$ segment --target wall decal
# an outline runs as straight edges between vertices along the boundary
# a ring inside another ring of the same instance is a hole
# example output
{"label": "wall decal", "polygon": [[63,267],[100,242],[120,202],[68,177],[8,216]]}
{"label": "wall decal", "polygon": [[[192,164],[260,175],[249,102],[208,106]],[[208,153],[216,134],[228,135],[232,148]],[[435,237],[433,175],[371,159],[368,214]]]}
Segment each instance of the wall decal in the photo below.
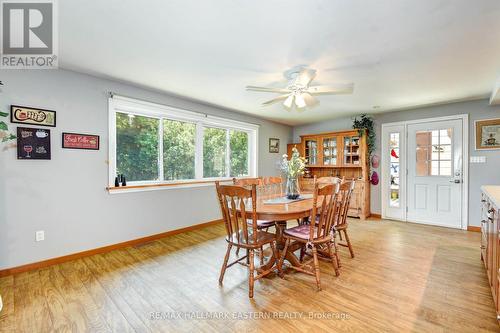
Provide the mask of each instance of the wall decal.
{"label": "wall decal", "polygon": [[51,110],[37,109],[33,108],[14,105],[11,105],[11,122],[14,123],[29,124],[54,127],[56,126],[56,112]]}
{"label": "wall decal", "polygon": [[75,149],[95,150],[99,150],[99,144],[100,139],[98,135],[81,134],[75,133],[62,133],[62,148]]}
{"label": "wall decal", "polygon": [[17,127],[17,159],[27,159],[50,160],[51,158],[50,130],[37,128],[33,128]]}

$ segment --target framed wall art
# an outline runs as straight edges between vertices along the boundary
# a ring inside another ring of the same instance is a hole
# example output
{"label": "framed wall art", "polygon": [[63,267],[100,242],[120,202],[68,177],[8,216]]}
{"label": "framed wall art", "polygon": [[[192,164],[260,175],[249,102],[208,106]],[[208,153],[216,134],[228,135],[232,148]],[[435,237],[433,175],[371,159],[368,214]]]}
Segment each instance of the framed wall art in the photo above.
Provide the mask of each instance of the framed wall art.
{"label": "framed wall art", "polygon": [[475,132],[476,150],[485,150],[500,149],[500,118],[498,119],[493,119],[477,120],[475,123]]}
{"label": "framed wall art", "polygon": [[46,129],[39,128],[35,128],[17,127],[17,158],[25,160],[27,159],[40,160],[50,160],[51,158],[50,130]]}
{"label": "framed wall art", "polygon": [[272,153],[279,153],[279,141],[281,141],[277,138],[269,138],[269,152]]}
{"label": "framed wall art", "polygon": [[11,117],[10,119],[12,123],[26,124],[43,126],[56,127],[56,112],[51,110],[39,109],[14,105],[11,105]]}
{"label": "framed wall art", "polygon": [[84,134],[74,133],[62,133],[62,148],[71,149],[97,150],[99,150],[99,136],[97,135]]}

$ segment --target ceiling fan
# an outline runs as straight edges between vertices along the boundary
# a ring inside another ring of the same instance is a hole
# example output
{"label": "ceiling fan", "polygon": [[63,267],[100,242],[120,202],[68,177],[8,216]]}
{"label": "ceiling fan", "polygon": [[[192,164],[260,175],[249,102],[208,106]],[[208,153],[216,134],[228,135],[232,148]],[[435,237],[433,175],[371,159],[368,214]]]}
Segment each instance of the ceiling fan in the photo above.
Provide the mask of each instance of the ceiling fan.
{"label": "ceiling fan", "polygon": [[283,74],[290,84],[285,88],[278,88],[251,86],[247,86],[245,90],[252,91],[276,93],[280,93],[280,95],[261,104],[267,106],[282,101],[284,106],[290,109],[294,105],[298,108],[312,107],[320,102],[313,96],[317,95],[338,94],[352,94],[354,85],[353,83],[345,84],[338,84],[326,86],[322,85],[314,86],[310,85],[316,74],[316,70],[308,68],[304,66],[298,66],[287,71]]}

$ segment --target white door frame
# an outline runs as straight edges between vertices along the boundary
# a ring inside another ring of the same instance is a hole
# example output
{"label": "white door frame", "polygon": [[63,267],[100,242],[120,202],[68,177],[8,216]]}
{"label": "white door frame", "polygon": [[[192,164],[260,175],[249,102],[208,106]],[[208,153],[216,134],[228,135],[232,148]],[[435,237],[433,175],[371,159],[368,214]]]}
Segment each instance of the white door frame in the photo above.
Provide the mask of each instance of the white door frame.
{"label": "white door frame", "polygon": [[[469,119],[468,114],[461,114],[459,115],[447,116],[404,121],[398,122],[386,123],[382,124],[381,138],[383,138],[384,129],[389,126],[404,125],[405,147],[403,156],[406,162],[408,155],[407,147],[408,125],[412,124],[430,122],[462,119],[462,142],[463,154],[462,158],[463,162],[463,169],[462,180],[463,184],[462,203],[462,214],[461,229],[466,230],[469,224],[468,214],[469,192]],[[387,163],[382,163],[381,178],[382,184],[386,184],[387,181],[386,176],[388,165],[384,165]],[[386,217],[385,211],[387,207],[383,204],[384,200],[381,200],[382,208],[381,206],[382,218]],[[381,186],[381,199],[387,194],[383,190],[384,186]],[[381,140],[381,155],[388,153],[382,150],[384,146],[383,142]],[[406,209],[404,209],[404,221],[407,221]],[[404,194],[406,203],[407,194],[407,186],[405,186],[406,190]],[[404,182],[407,182],[406,177]],[[408,164],[406,163],[406,169]],[[407,170],[404,171],[406,174]]]}

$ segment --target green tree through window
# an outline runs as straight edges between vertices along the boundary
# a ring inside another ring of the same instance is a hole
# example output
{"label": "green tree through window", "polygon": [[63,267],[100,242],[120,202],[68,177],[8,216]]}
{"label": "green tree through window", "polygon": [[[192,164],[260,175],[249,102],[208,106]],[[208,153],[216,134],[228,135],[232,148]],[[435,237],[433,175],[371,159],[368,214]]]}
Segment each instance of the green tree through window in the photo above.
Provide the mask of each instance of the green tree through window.
{"label": "green tree through window", "polygon": [[[151,116],[124,113],[116,110],[116,168],[113,172],[125,175],[128,182],[155,181],[167,181],[247,176],[251,174],[250,166],[249,153],[254,151],[250,147],[253,130],[239,130],[228,127],[218,127],[218,122],[212,126],[210,122],[205,123],[202,119],[173,120],[152,112]],[[202,155],[196,154],[203,151]],[[145,111],[141,109],[141,114]]]}
{"label": "green tree through window", "polygon": [[128,181],[135,181],[158,180],[158,137],[159,119],[142,116],[123,114],[125,113],[116,113],[116,152],[117,174],[124,174]]}
{"label": "green tree through window", "polygon": [[226,130],[224,129],[206,127],[204,128],[203,151],[203,176],[207,178],[212,177],[226,177]]}
{"label": "green tree through window", "polygon": [[231,169],[230,176],[233,177],[247,176],[249,172],[248,171],[248,133],[240,131],[232,130],[230,132],[230,155]]}
{"label": "green tree through window", "polygon": [[195,179],[195,152],[196,124],[171,120],[164,120],[163,123],[164,128],[163,131],[164,180]]}

